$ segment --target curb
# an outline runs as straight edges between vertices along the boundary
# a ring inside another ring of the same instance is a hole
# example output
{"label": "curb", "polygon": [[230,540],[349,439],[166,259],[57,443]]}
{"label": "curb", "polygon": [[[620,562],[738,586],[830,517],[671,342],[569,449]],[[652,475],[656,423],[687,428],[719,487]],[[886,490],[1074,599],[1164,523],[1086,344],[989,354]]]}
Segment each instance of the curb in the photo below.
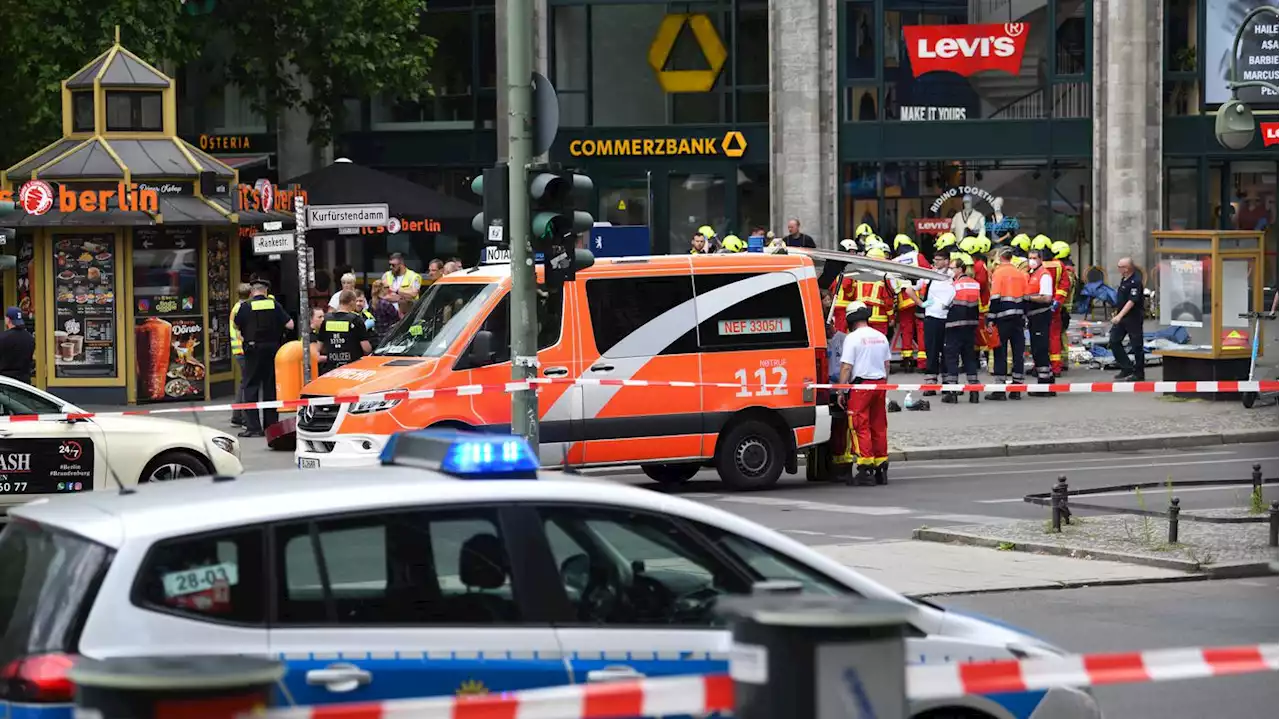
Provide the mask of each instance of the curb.
{"label": "curb", "polygon": [[997,588],[947,592],[906,594],[911,598],[928,598],[993,594],[1030,591],[1048,591],[1070,589],[1115,586],[1134,586],[1152,584],[1165,584],[1207,581],[1226,577],[1213,577],[1204,573],[1189,573],[1183,576],[1089,580],[1077,580],[1012,588]]}
{"label": "curb", "polygon": [[1206,434],[1172,434],[1150,435],[1110,439],[1106,438],[1086,438],[1038,442],[1016,442],[1008,444],[949,447],[907,447],[900,450],[904,461],[919,461],[945,459],[966,459],[1000,457],[1012,457],[1053,454],[1093,453],[1158,449],[1167,449],[1269,442],[1276,441],[1280,434],[1277,429],[1253,429],[1249,430],[1235,430]]}
{"label": "curb", "polygon": [[[1188,579],[1211,579],[1242,578],[1274,575],[1270,560],[1259,562],[1240,562],[1203,565],[1193,561],[1150,557],[1143,555],[1103,550],[1091,550],[1034,542],[1012,542],[961,532],[936,529],[915,529],[912,534],[914,540],[951,543],[997,549],[1002,545],[1012,545],[1008,551],[1017,551],[1073,558],[1097,559],[1188,572]],[[1155,580],[1126,580],[1132,583],[1142,583]],[[1103,582],[1081,582],[1080,585],[1097,585]]]}

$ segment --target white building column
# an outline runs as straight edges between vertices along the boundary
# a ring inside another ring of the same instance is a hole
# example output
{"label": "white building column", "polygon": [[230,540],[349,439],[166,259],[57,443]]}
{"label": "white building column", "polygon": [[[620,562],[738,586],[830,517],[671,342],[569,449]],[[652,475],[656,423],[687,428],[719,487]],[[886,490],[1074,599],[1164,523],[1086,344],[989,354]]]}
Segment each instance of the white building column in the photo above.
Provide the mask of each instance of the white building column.
{"label": "white building column", "polygon": [[1152,232],[1162,224],[1163,0],[1094,0],[1093,43],[1093,83],[1094,105],[1093,134],[1093,211],[1094,262],[1106,269],[1111,277],[1118,260],[1129,255],[1141,268],[1148,268],[1147,250]]}
{"label": "white building column", "polygon": [[836,72],[837,0],[773,0],[769,3],[770,71],[770,150],[771,158],[770,197],[771,221],[775,232],[783,233],[788,218],[799,218],[804,232],[814,237],[820,247],[838,247],[839,170],[838,151],[838,97]]}

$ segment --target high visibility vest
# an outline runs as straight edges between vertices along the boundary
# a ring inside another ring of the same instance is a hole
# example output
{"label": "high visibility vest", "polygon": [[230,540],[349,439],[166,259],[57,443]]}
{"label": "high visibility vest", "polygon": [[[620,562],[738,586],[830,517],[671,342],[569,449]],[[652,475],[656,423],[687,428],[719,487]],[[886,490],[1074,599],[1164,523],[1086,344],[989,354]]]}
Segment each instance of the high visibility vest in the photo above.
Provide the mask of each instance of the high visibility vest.
{"label": "high visibility vest", "polygon": [[1011,264],[1001,264],[996,267],[992,276],[989,313],[993,318],[1020,317],[1025,313],[1024,302],[1027,291],[1027,276],[1019,269]]}
{"label": "high visibility vest", "polygon": [[869,322],[874,324],[881,323],[888,323],[893,316],[895,303],[894,293],[890,291],[885,281],[881,280],[874,281],[859,281],[855,283],[856,287],[855,299],[867,305],[872,314]]}
{"label": "high visibility vest", "polygon": [[231,352],[233,356],[244,356],[243,340],[241,334],[238,330],[235,323],[235,319],[242,305],[243,300],[236,302],[233,306],[230,313],[231,321],[230,326],[231,348]]}
{"label": "high visibility vest", "polygon": [[[415,284],[420,287],[422,283],[422,277],[417,273],[405,267],[405,274],[397,278],[390,270],[386,271],[382,277],[382,281],[391,291],[396,292],[406,287],[413,288]],[[398,286],[394,282],[395,278],[402,280]]]}
{"label": "high visibility vest", "polygon": [[1076,280],[1073,266],[1060,261],[1059,264],[1060,270],[1055,287],[1055,298],[1063,305],[1069,307],[1073,297]]}
{"label": "high visibility vest", "polygon": [[984,314],[988,312],[991,298],[990,279],[990,275],[985,260],[975,258],[974,267],[974,280],[978,282],[980,287],[980,293],[979,312]]}
{"label": "high visibility vest", "polygon": [[[905,288],[914,284],[909,280],[894,280],[894,288],[898,297],[898,308],[902,310],[910,310],[916,306],[916,302],[906,293]],[[894,261],[905,265],[931,269],[920,252],[912,250],[895,257]]]}
{"label": "high visibility vest", "polygon": [[[1043,264],[1038,268],[1032,272],[1027,281],[1027,295],[1038,295],[1039,293],[1041,278],[1047,276],[1053,279],[1054,275],[1053,269]],[[1028,317],[1038,315],[1050,311],[1052,304],[1032,301],[1028,301],[1026,309],[1026,314]]]}
{"label": "high visibility vest", "polygon": [[835,329],[839,332],[847,332],[846,314],[848,305],[855,300],[855,284],[853,279],[849,277],[844,277],[836,280],[837,284],[833,285],[834,294],[832,318]]}
{"label": "high visibility vest", "polygon": [[980,284],[974,279],[967,276],[963,276],[954,281],[955,296],[949,308],[945,325],[946,329],[977,326],[980,297]]}
{"label": "high visibility vest", "polygon": [[1064,268],[1060,261],[1056,260],[1045,260],[1041,266],[1049,270],[1053,286],[1055,289],[1053,297],[1061,302],[1065,299],[1065,291],[1060,293],[1061,284]]}

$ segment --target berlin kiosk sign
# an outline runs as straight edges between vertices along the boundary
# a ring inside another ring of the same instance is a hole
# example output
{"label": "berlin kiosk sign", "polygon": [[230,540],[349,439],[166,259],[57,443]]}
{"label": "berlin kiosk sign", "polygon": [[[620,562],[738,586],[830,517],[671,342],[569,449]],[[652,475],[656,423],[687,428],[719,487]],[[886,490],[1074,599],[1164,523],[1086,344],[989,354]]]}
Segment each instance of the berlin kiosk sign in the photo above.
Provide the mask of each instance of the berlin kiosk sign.
{"label": "berlin kiosk sign", "polygon": [[[300,193],[294,197],[295,231],[294,245],[298,253],[298,267],[300,310],[307,308],[309,301],[309,254],[306,250],[306,230],[311,229],[337,229],[387,226],[391,218],[388,205],[384,203],[329,205],[307,205]],[[310,354],[310,323],[300,315],[299,320],[302,349],[303,385],[311,382]]]}

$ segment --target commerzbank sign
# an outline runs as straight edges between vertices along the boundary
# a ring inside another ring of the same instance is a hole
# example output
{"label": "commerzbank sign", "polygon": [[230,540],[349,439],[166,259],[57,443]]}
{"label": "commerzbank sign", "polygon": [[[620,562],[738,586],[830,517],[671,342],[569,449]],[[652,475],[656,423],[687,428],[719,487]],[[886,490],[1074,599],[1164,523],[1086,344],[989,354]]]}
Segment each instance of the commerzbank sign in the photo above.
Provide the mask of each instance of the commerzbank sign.
{"label": "commerzbank sign", "polygon": [[748,144],[740,131],[732,130],[721,136],[706,137],[595,139],[575,139],[569,142],[569,154],[574,157],[655,157],[660,156],[691,157],[724,157],[733,159],[742,157]]}

